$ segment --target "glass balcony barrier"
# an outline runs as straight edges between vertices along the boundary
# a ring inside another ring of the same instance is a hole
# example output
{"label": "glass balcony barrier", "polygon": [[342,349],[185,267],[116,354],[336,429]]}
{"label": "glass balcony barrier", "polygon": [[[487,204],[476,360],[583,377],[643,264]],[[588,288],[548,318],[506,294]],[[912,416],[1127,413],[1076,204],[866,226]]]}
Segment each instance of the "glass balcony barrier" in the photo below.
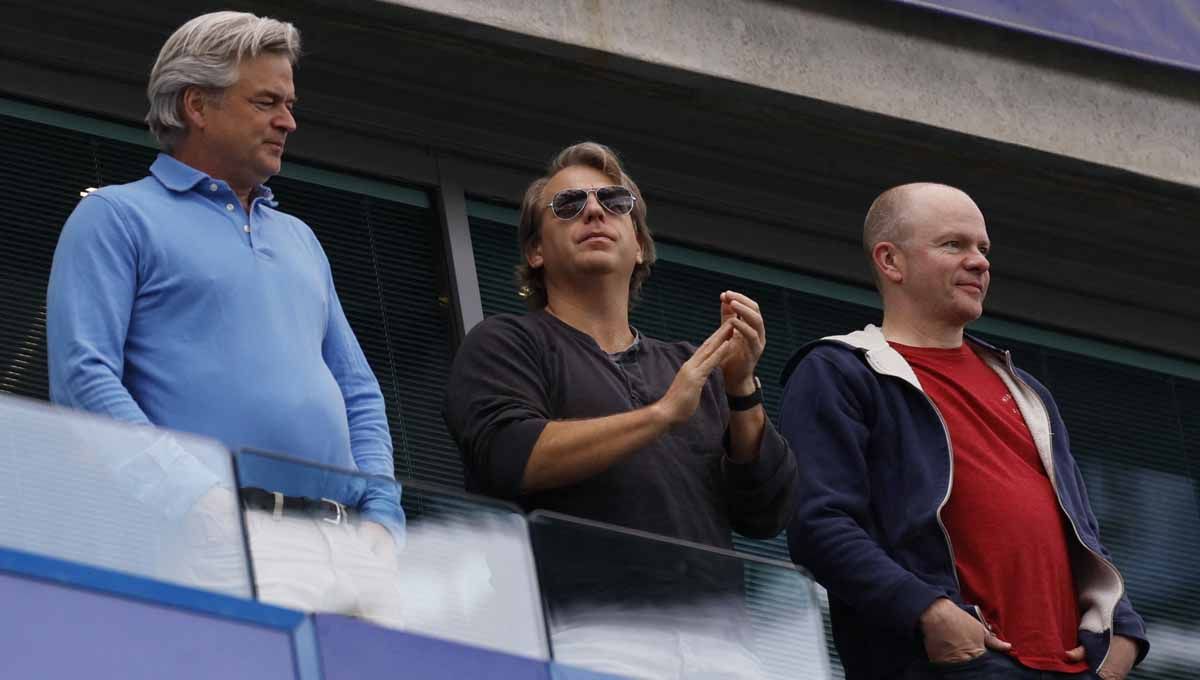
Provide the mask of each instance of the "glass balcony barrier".
{"label": "glass balcony barrier", "polygon": [[21,398],[0,394],[0,547],[89,565],[245,598],[251,597],[252,587],[231,456],[225,448],[210,440],[146,426],[137,426]]}
{"label": "glass balcony barrier", "polygon": [[756,680],[832,677],[819,603],[811,577],[790,563],[706,546],[539,510],[528,517],[547,617],[553,658],[559,663],[631,678],[677,678],[683,680],[729,678]]}
{"label": "glass balcony barrier", "polygon": [[387,627],[542,660],[550,658],[527,522],[516,507],[413,480],[396,480],[316,465],[268,452],[243,450],[234,454],[258,600],[307,612],[353,616]]}

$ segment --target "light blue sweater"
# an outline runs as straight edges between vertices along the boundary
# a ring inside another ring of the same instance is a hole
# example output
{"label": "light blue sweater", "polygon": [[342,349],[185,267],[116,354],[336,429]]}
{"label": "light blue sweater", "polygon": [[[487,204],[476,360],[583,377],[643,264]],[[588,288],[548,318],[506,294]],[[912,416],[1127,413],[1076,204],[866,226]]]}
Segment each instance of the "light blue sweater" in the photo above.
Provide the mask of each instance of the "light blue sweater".
{"label": "light blue sweater", "polygon": [[[47,295],[47,340],[52,401],[134,423],[144,423],[213,437],[232,449],[249,447],[277,452],[325,465],[393,478],[392,445],[380,388],[346,319],[334,287],[328,260],[309,226],[277,209],[269,188],[259,187],[248,215],[228,185],[161,153],[144,179],[129,184],[105,187],[82,199],[63,228],[55,254]],[[242,486],[259,486],[286,494],[336,498],[397,531],[403,524],[395,485],[344,481],[335,489],[329,476],[255,461],[239,470]],[[201,495],[211,484],[198,468],[179,465],[171,494]]]}

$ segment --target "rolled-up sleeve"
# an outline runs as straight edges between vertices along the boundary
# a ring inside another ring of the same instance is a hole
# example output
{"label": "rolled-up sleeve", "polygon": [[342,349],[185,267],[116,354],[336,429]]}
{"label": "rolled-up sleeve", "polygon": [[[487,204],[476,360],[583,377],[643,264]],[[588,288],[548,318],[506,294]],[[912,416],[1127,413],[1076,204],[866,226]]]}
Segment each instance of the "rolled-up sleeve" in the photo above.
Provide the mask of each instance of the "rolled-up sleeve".
{"label": "rolled-up sleeve", "polygon": [[447,387],[443,413],[447,426],[463,457],[467,490],[510,499],[519,496],[526,465],[537,441],[550,419],[549,382],[543,372],[543,348],[513,317],[497,316],[482,322],[469,333],[455,357]]}
{"label": "rolled-up sleeve", "polygon": [[744,536],[755,538],[772,538],[786,528],[792,513],[797,485],[797,464],[787,442],[777,431],[770,420],[766,418],[756,458],[749,463],[735,463],[726,456],[722,461],[722,467],[728,484],[730,512],[734,529]]}

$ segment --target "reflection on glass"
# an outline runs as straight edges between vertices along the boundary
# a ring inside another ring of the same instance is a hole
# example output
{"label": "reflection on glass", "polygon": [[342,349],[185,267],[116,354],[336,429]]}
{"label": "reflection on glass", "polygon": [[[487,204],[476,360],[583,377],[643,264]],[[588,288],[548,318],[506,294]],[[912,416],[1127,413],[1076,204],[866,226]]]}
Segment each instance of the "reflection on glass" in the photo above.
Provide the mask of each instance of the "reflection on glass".
{"label": "reflection on glass", "polygon": [[0,510],[0,546],[242,597],[251,597],[251,585],[229,452],[213,441],[145,426],[129,425],[92,415],[8,396],[0,396]]}
{"label": "reflection on glass", "polygon": [[548,654],[525,518],[508,506],[415,482],[404,482],[316,465],[266,452],[240,451],[235,456],[251,557],[260,601],[305,611],[355,616],[386,627],[425,634],[543,660]]}
{"label": "reflection on glass", "polygon": [[554,660],[596,671],[638,678],[729,679],[825,678],[830,676],[819,609],[812,582],[791,564],[703,546],[540,510],[529,517],[544,601],[548,612]]}
{"label": "reflection on glass", "polygon": [[1150,655],[1130,674],[1130,679],[1147,678],[1170,680],[1195,677],[1200,663],[1200,619],[1194,612],[1200,600],[1200,585],[1196,582],[1194,560],[1200,553],[1200,508],[1198,504],[1196,483],[1184,474],[1174,474],[1151,468],[1122,464],[1123,451],[1114,451],[1099,459],[1082,459],[1080,464],[1096,509],[1105,543],[1113,552],[1133,605],[1146,619],[1147,636],[1151,645]]}

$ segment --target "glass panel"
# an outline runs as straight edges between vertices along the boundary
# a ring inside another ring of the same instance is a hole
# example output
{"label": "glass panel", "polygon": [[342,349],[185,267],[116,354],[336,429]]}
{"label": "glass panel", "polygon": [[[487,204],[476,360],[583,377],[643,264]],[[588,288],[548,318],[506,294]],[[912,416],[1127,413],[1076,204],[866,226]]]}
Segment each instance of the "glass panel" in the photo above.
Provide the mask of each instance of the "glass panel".
{"label": "glass panel", "polygon": [[395,480],[312,464],[271,453],[243,450],[235,458],[259,600],[304,611],[355,616],[386,627],[424,634],[537,659],[548,659],[548,649],[526,521],[519,511],[503,503],[473,497],[424,482]]}
{"label": "glass panel", "polygon": [[1195,678],[1200,658],[1200,619],[1195,615],[1200,603],[1200,585],[1195,577],[1195,565],[1200,556],[1200,509],[1195,462],[1188,457],[1188,436],[1196,411],[1189,409],[1189,394],[1197,394],[1196,382],[1064,352],[1046,351],[1044,377],[1055,396],[1068,429],[1072,450],[1087,485],[1087,494],[1098,521],[1101,537],[1121,572],[1133,607],[1144,617],[1151,649],[1145,661],[1129,675],[1130,680],[1180,680]]}
{"label": "glass panel", "polygon": [[248,598],[252,591],[230,455],[221,445],[205,439],[144,426],[135,426],[15,397],[0,395],[0,514],[0,546]]}
{"label": "glass panel", "polygon": [[529,518],[555,661],[595,671],[633,677],[784,679],[831,677],[818,599],[811,579],[790,563],[718,549],[550,512],[536,511]]}

